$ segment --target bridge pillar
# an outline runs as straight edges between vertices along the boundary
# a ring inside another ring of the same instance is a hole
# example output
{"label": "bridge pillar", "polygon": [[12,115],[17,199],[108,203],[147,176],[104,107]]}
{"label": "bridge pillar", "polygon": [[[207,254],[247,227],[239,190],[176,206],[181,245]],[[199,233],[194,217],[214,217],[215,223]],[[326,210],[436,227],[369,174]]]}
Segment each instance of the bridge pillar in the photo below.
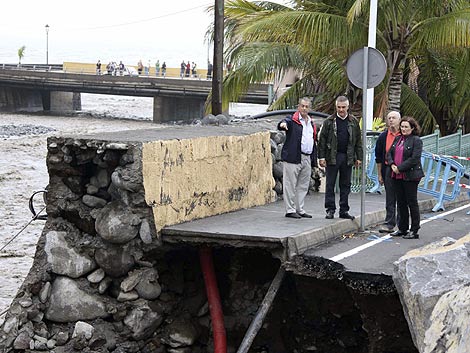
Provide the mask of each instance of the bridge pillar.
{"label": "bridge pillar", "polygon": [[174,97],[158,96],[154,97],[153,116],[153,122],[158,123],[181,120],[185,120],[202,119],[204,116],[205,97],[198,98],[181,96],[182,97]]}
{"label": "bridge pillar", "polygon": [[[78,92],[71,92],[51,91],[50,94],[49,105],[49,109],[52,111],[61,112],[81,110],[81,94]],[[45,103],[45,108],[47,111],[46,107],[47,105]]]}
{"label": "bridge pillar", "polygon": [[0,112],[16,112],[20,111],[31,112],[43,111],[43,105],[40,91],[38,90],[25,89],[21,88],[16,88],[0,87]]}

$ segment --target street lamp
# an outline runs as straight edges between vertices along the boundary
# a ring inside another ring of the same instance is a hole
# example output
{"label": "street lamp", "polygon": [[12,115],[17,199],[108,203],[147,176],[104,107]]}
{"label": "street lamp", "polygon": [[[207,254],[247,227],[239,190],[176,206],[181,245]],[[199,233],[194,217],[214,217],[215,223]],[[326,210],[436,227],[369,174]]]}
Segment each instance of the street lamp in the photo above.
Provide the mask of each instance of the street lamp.
{"label": "street lamp", "polygon": [[49,25],[47,24],[45,25],[46,35],[46,65],[48,65],[48,41]]}

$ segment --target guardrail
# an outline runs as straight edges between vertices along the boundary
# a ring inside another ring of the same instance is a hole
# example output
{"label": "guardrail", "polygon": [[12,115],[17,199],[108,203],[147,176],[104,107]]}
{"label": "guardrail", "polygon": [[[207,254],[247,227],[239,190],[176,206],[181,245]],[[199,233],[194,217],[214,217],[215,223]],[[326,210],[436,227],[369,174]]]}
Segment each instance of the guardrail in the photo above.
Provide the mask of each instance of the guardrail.
{"label": "guardrail", "polygon": [[[444,137],[440,137],[437,131],[430,135],[422,137],[423,143],[423,152],[421,157],[421,161],[425,175],[418,187],[418,191],[433,196],[437,201],[436,205],[433,207],[433,211],[444,210],[444,202],[454,200],[460,193],[462,187],[470,188],[470,185],[462,184],[460,179],[465,178],[470,182],[470,177],[469,170],[470,160],[468,152],[470,149],[470,134],[462,135],[462,131],[460,128],[457,133]],[[366,185],[367,192],[381,192],[383,187],[379,184],[374,152],[376,140],[372,137],[368,137],[366,169],[368,179]],[[361,189],[361,179],[353,179],[353,183],[352,190],[356,191]],[[357,170],[353,175],[360,173],[360,168],[352,168]],[[448,156],[443,154],[448,152]]]}
{"label": "guardrail", "polygon": [[437,199],[437,204],[433,207],[432,211],[444,210],[444,201],[453,201],[460,193],[460,181],[463,176],[466,168],[456,161],[448,158],[438,156],[428,152],[422,152],[421,161],[425,175],[418,187],[418,191],[432,196]]}
{"label": "guardrail", "polygon": [[63,69],[63,65],[61,64],[8,64],[2,63],[4,64],[0,64],[0,67],[4,70],[12,69],[15,70],[39,71],[62,71]]}

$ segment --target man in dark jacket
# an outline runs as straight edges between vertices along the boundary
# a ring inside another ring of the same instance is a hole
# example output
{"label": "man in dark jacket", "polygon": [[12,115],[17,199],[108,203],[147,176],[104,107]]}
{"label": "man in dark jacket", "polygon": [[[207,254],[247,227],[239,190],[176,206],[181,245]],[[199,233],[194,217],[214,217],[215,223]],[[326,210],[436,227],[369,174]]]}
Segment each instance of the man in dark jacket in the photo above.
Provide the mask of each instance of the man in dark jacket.
{"label": "man in dark jacket", "polygon": [[323,123],[319,136],[318,149],[318,157],[320,166],[326,168],[325,208],[327,213],[325,218],[329,219],[333,219],[336,208],[335,199],[335,190],[336,179],[339,172],[339,187],[340,191],[339,210],[339,217],[353,220],[355,217],[349,214],[349,205],[348,198],[351,187],[351,182],[352,166],[360,167],[363,154],[361,134],[358,120],[352,115],[348,113],[349,105],[348,97],[340,96],[336,99],[336,113],[327,118]]}
{"label": "man in dark jacket", "polygon": [[380,184],[385,186],[386,200],[386,215],[383,227],[379,231],[383,233],[392,233],[398,221],[398,219],[395,194],[392,186],[391,173],[391,169],[386,159],[386,156],[390,149],[396,136],[400,135],[400,128],[399,128],[401,117],[400,113],[396,111],[392,111],[387,114],[386,120],[387,122],[387,129],[379,135],[375,148],[375,159],[377,167],[378,176]]}
{"label": "man in dark jacket", "polygon": [[286,211],[285,217],[298,219],[303,218],[312,218],[312,216],[306,213],[304,209],[304,201],[308,191],[311,177],[311,166],[316,164],[315,155],[316,127],[308,113],[311,107],[311,102],[309,98],[305,97],[299,100],[298,110],[291,116],[289,116],[279,122],[278,129],[286,132],[286,138],[281,155],[283,162],[283,195]]}

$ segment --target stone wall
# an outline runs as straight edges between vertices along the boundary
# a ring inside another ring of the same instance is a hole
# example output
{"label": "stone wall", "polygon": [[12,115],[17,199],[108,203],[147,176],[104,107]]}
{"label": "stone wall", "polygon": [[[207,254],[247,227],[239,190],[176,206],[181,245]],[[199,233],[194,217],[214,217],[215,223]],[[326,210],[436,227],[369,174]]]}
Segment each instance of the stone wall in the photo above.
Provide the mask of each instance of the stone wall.
{"label": "stone wall", "polygon": [[[179,128],[164,131],[126,132],[121,135],[49,138],[47,162],[50,177],[47,196],[47,221],[37,246],[33,265],[11,306],[0,329],[0,351],[109,352],[123,353],[136,352],[204,352],[211,343],[209,314],[196,250],[182,251],[161,244],[157,230],[165,225],[270,202],[274,199],[269,133],[225,132],[225,136],[216,136],[221,133],[206,127],[199,130]],[[197,134],[193,142],[189,136]]]}

